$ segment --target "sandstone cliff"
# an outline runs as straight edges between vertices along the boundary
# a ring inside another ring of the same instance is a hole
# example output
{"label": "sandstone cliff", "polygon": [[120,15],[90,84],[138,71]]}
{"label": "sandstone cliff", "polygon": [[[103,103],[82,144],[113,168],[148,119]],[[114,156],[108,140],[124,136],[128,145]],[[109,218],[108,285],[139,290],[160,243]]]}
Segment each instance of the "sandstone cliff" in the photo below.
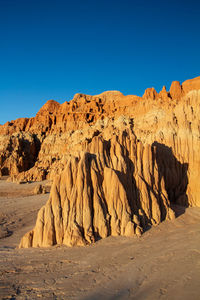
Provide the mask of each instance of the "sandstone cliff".
{"label": "sandstone cliff", "polygon": [[39,246],[45,246],[57,244],[78,245],[84,245],[109,235],[139,235],[150,226],[174,217],[173,206],[177,204],[188,206],[200,206],[200,187],[198,183],[200,161],[199,157],[200,145],[200,77],[185,81],[182,85],[176,81],[172,83],[169,91],[164,87],[159,93],[153,88],[147,89],[142,97],[132,96],[126,96],[116,91],[105,92],[95,96],[76,94],[73,100],[60,104],[53,100],[49,100],[40,110],[34,118],[12,121],[0,126],[0,169],[2,175],[10,175],[12,180],[30,180],[55,179],[48,202],[39,212],[35,228],[22,239],[20,247]]}
{"label": "sandstone cliff", "polygon": [[187,175],[187,164],[181,164],[174,156],[171,149],[162,144],[156,143],[144,146],[136,137],[129,127],[112,135],[108,140],[104,139],[103,134],[94,137],[84,145],[84,150],[76,155],[69,156],[65,169],[54,181],[48,202],[39,211],[35,228],[21,239],[20,247],[32,247],[50,246],[56,244],[64,244],[70,246],[87,244],[110,235],[122,235],[127,236],[140,235],[149,226],[159,224],[162,220],[175,218],[175,214],[171,207],[174,204],[188,205],[186,191],[188,182]]}

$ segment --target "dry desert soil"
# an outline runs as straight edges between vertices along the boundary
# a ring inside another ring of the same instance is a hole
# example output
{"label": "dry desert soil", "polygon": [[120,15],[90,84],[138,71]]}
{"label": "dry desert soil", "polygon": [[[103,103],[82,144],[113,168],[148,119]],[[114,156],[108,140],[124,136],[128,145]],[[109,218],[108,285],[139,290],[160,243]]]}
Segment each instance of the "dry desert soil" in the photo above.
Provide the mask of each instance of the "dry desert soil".
{"label": "dry desert soil", "polygon": [[20,238],[34,226],[38,210],[47,200],[50,194],[34,195],[33,190],[38,183],[22,184],[10,183],[5,180],[0,180],[0,299],[113,299],[200,299],[200,208],[188,208],[176,207],[178,217],[172,221],[166,221],[144,233],[141,238],[110,237],[99,241],[90,246],[69,248],[65,246],[58,246],[47,248],[40,248],[18,249]]}

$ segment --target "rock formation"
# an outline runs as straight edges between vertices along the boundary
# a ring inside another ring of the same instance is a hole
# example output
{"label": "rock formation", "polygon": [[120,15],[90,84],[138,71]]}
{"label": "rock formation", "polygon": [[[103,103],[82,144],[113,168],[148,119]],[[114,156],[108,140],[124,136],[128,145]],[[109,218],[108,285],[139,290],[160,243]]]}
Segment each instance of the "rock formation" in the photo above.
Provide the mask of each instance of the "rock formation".
{"label": "rock formation", "polygon": [[182,85],[176,81],[172,83],[169,91],[164,87],[158,94],[154,88],[147,89],[142,97],[130,95],[126,96],[117,91],[110,91],[94,96],[76,94],[73,100],[60,104],[53,100],[49,100],[40,110],[34,118],[12,121],[0,126],[0,175],[10,175],[13,181],[24,181],[50,179],[55,179],[53,184],[48,202],[39,212],[35,228],[24,236],[19,247],[46,246],[57,244],[76,245],[84,245],[110,235],[123,235],[128,236],[139,235],[149,226],[159,224],[162,220],[174,218],[173,204],[188,206],[200,206],[199,194],[200,188],[198,181],[200,174],[200,160],[199,156],[200,146],[200,77],[185,81]]}
{"label": "rock formation", "polygon": [[15,175],[27,170],[31,168],[35,165],[40,148],[40,143],[41,143],[37,135],[26,133],[19,132],[11,135],[1,135],[0,140],[0,175]]}
{"label": "rock formation", "polygon": [[136,137],[130,129],[125,129],[106,141],[101,134],[94,137],[85,144],[85,149],[76,156],[71,154],[64,170],[54,181],[48,202],[39,211],[35,228],[24,236],[21,241],[20,247],[32,247],[50,246],[56,244],[64,244],[70,246],[87,244],[110,235],[116,236],[121,235],[127,236],[140,235],[148,226],[158,224],[163,220],[170,220],[176,216],[170,206],[177,203],[187,205],[187,198],[186,191],[188,182],[187,177],[187,165],[179,163],[174,156],[171,149],[162,144],[156,143],[144,146]]}

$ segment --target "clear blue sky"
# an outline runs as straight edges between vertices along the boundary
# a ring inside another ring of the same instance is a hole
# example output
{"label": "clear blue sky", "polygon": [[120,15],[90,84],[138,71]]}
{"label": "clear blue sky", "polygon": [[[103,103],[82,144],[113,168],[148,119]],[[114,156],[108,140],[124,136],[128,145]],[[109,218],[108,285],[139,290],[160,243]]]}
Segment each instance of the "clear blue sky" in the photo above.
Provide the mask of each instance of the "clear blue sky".
{"label": "clear blue sky", "polygon": [[154,86],[159,91],[164,83],[168,89],[172,80],[183,81],[200,75],[200,1],[168,0],[159,1],[127,0],[70,0],[0,0],[0,124],[19,117],[34,116],[41,106],[50,98],[62,102],[72,99],[75,93],[97,94],[107,90],[119,90],[125,94],[133,94],[142,95],[145,88]]}

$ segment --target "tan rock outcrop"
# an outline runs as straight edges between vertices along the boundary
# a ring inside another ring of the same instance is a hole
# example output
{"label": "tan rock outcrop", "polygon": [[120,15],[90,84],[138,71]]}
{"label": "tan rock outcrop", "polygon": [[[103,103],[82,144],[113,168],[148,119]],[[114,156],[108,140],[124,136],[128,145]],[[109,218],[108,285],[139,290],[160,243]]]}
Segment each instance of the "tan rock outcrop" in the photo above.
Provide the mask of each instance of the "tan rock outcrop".
{"label": "tan rock outcrop", "polygon": [[145,91],[144,95],[143,96],[144,99],[150,99],[148,98],[155,100],[158,96],[158,94],[154,88],[147,88]]}
{"label": "tan rock outcrop", "polygon": [[51,190],[50,197],[46,205],[39,212],[35,228],[21,239],[20,247],[27,247],[27,245],[35,247],[49,246],[57,244],[64,244],[69,246],[90,244],[99,239],[111,235],[115,236],[120,235],[129,236],[140,235],[149,226],[158,224],[162,221],[172,219],[176,216],[171,206],[177,203],[188,206],[187,192],[188,179],[187,175],[188,165],[180,163],[175,157],[171,149],[164,145],[156,142],[151,145],[143,145],[129,128],[113,136],[108,140],[103,139],[102,135],[94,136],[85,146],[86,151],[80,152],[77,156],[71,155],[64,170],[55,180]]}
{"label": "tan rock outcrop", "polygon": [[167,101],[171,100],[169,99],[170,97],[169,93],[167,91],[165,86],[164,85],[162,89],[159,93],[159,97],[165,101],[169,100]]}
{"label": "tan rock outcrop", "polygon": [[184,81],[182,84],[182,87],[185,94],[193,90],[199,90],[200,88],[200,76],[198,77]]}
{"label": "tan rock outcrop", "polygon": [[165,87],[158,93],[152,88],[146,90],[142,98],[131,95],[125,96],[117,91],[110,91],[94,96],[76,94],[73,100],[61,104],[52,100],[48,101],[40,110],[34,118],[12,121],[0,126],[0,175],[10,175],[12,180],[16,182],[49,179],[55,179],[51,192],[49,200],[39,213],[35,228],[22,239],[20,247],[37,246],[45,246],[57,244],[82,245],[93,242],[98,239],[111,235],[118,235],[131,236],[135,234],[139,235],[149,226],[159,224],[162,220],[174,218],[173,205],[177,204],[187,206],[200,206],[199,194],[200,188],[198,181],[200,174],[200,160],[199,156],[200,146],[200,76],[194,79],[185,81],[182,85],[178,81],[173,82],[168,93]]}
{"label": "tan rock outcrop", "polygon": [[0,161],[1,175],[9,175],[14,176],[18,175],[21,171],[27,170],[31,168],[35,165],[40,148],[40,141],[37,136],[27,133],[18,133],[10,135],[4,135],[0,136]]}
{"label": "tan rock outcrop", "polygon": [[182,85],[181,87],[180,82],[176,81],[173,81],[170,88],[170,96],[174,99],[180,99],[181,97],[182,95],[183,97]]}

